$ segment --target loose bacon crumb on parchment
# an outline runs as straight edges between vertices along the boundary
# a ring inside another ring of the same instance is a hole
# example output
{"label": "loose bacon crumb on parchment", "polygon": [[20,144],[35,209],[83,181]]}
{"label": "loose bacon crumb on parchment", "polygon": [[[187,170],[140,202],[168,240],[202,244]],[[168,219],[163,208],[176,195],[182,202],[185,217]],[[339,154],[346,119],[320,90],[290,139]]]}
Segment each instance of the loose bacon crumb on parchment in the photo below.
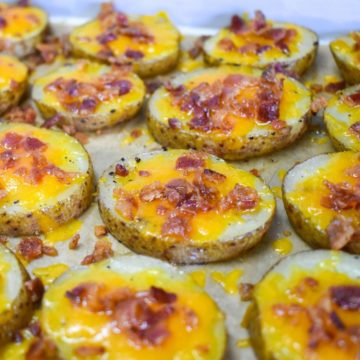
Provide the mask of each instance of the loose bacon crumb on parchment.
{"label": "loose bacon crumb on parchment", "polygon": [[82,265],[89,265],[93,263],[101,261],[111,257],[114,255],[111,242],[105,239],[98,239],[95,244],[95,246],[92,254],[86,256],[81,262]]}
{"label": "loose bacon crumb on parchment", "polygon": [[70,250],[76,250],[79,246],[80,236],[81,235],[77,233],[77,234],[74,235],[70,241],[68,246]]}
{"label": "loose bacon crumb on parchment", "polygon": [[50,256],[57,256],[58,253],[55,247],[44,245],[42,240],[39,237],[33,236],[27,237],[21,239],[17,246],[17,253],[23,258],[27,261],[30,262],[45,255]]}

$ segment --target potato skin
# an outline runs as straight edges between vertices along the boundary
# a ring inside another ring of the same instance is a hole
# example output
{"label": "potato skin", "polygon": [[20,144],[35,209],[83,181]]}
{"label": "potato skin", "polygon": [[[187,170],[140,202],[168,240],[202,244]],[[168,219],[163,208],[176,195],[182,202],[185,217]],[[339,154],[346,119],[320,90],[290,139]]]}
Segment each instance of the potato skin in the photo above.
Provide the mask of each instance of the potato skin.
{"label": "potato skin", "polygon": [[209,134],[203,134],[193,131],[172,129],[168,124],[156,120],[148,110],[147,119],[147,123],[150,131],[156,140],[164,146],[175,148],[184,148],[202,150],[210,153],[227,160],[241,160],[266,154],[283,148],[291,144],[303,135],[307,129],[311,116],[310,110],[297,122],[302,123],[302,127],[301,131],[290,135],[292,129],[288,127],[276,131],[270,132],[268,136],[247,137],[245,141],[239,140],[235,138],[227,138],[223,141],[219,140],[214,137],[209,141]]}
{"label": "potato skin", "polygon": [[20,212],[16,214],[10,214],[5,211],[0,210],[0,234],[8,236],[22,236],[37,235],[43,232],[40,219],[36,215],[42,215],[48,217],[60,226],[61,225],[81,215],[90,205],[92,201],[92,196],[94,189],[94,175],[91,163],[87,173],[87,177],[80,186],[79,190],[66,199],[58,202],[54,206],[41,209],[37,214],[30,212]]}
{"label": "potato skin", "polygon": [[198,264],[221,261],[237,257],[237,256],[258,244],[269,229],[275,214],[275,208],[271,218],[260,228],[253,232],[249,232],[243,236],[226,241],[201,242],[201,246],[197,243],[188,241],[184,242],[168,242],[160,238],[147,235],[141,232],[133,225],[127,222],[123,221],[110,209],[102,202],[100,195],[99,200],[99,206],[100,214],[107,228],[113,236],[126,246],[137,253],[152,256],[178,264]]}
{"label": "potato skin", "polygon": [[334,59],[339,69],[341,74],[344,79],[348,84],[352,85],[360,83],[360,67],[358,67],[348,62],[344,59],[342,58],[341,54],[339,54],[333,49],[331,45],[330,44],[330,49]]}
{"label": "potato skin", "polygon": [[[286,196],[286,192],[283,183],[282,189],[284,206],[288,217],[294,229],[301,238],[309,245],[314,248],[319,248],[330,249],[330,242],[325,230],[318,229],[313,223],[312,225],[311,219],[305,217],[300,210],[296,207],[289,203]],[[360,242],[350,242],[344,249],[351,253],[360,254]]]}
{"label": "potato skin", "polygon": [[[34,308],[34,306],[31,300],[29,293],[23,285],[21,290],[18,296],[12,304],[11,308],[0,315],[0,345],[4,344],[12,339],[15,333],[15,331],[24,327],[30,322]],[[26,281],[31,280],[27,272],[24,267],[16,257],[16,260],[19,266],[21,271],[22,281],[24,285]]]}
{"label": "potato skin", "polygon": [[26,81],[18,83],[18,86],[14,89],[5,89],[4,91],[0,91],[0,115],[4,114],[7,111],[13,106],[17,105],[25,92],[27,88],[28,83],[29,82]]}

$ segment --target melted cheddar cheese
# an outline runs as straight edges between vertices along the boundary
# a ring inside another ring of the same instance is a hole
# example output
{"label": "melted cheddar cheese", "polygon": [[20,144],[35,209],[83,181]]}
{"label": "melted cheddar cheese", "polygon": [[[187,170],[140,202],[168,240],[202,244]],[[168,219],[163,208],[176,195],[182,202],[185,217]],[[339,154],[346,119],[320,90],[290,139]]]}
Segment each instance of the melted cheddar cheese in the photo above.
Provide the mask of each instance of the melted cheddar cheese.
{"label": "melted cheddar cheese", "polygon": [[[224,348],[225,333],[222,315],[208,295],[192,281],[190,277],[171,275],[163,269],[156,266],[146,268],[135,272],[131,271],[124,264],[124,269],[111,270],[111,263],[106,262],[93,265],[87,269],[79,271],[72,271],[52,285],[46,293],[43,303],[43,307],[40,319],[43,330],[56,344],[62,356],[67,359],[79,359],[74,350],[80,346],[99,345],[105,348],[105,356],[107,360],[124,359],[128,360],[143,359],[156,359],[160,360],[171,359],[185,360],[190,359],[207,359],[215,360],[221,358]],[[136,345],[130,341],[127,335],[116,330],[106,314],[91,312],[85,308],[75,307],[65,295],[67,291],[70,291],[80,284],[89,282],[103,285],[112,290],[124,287],[129,287],[136,291],[146,291],[152,286],[159,287],[178,296],[174,304],[175,310],[165,322],[170,335],[162,344],[152,346],[142,345]],[[195,313],[198,319],[196,327],[191,328],[186,326],[181,310],[175,309],[188,308]],[[123,259],[118,259],[120,265]]]}
{"label": "melted cheddar cheese", "polygon": [[44,29],[47,23],[47,16],[45,12],[38,8],[29,6],[30,7],[17,6],[11,5],[4,3],[0,3],[0,17],[4,19],[4,26],[1,26],[0,33],[0,38],[4,39],[8,39],[15,40],[26,38],[30,36],[35,33],[40,32]]}
{"label": "melted cheddar cheese", "polygon": [[[331,50],[341,58],[345,58],[348,63],[354,66],[360,66],[360,54],[359,50],[356,49],[355,45],[356,43],[351,34],[348,35],[332,41],[330,45]],[[360,34],[358,31],[356,34],[358,37]]]}
{"label": "melted cheddar cheese", "polygon": [[[135,41],[129,36],[122,35],[118,35],[116,39],[106,43],[112,51],[115,57],[120,57],[129,49],[140,52],[144,55],[141,61],[149,61],[164,57],[178,50],[179,34],[177,30],[170,21],[165,13],[161,12],[155,15],[146,15],[130,18],[143,24],[148,32],[153,36],[154,41],[147,43]],[[100,44],[97,38],[102,32],[99,21],[95,20],[83,25],[75,29],[70,36],[70,40],[75,49],[80,51],[93,57],[97,57],[99,52],[103,49],[103,45]]]}
{"label": "melted cheddar cheese", "polygon": [[[334,184],[342,182],[347,182],[353,185],[359,180],[355,177],[347,175],[346,170],[359,165],[360,161],[358,154],[350,152],[342,152],[333,155],[325,165],[317,169],[315,173],[307,177],[303,180],[297,183],[293,191],[286,195],[289,202],[296,207],[320,229],[325,230],[333,219],[339,212],[321,205],[322,198],[329,195],[329,191],[324,182],[324,179]],[[360,226],[360,214],[358,210],[354,209],[341,210],[341,214],[353,220],[355,226]]]}
{"label": "melted cheddar cheese", "polygon": [[0,251],[0,314],[7,310],[10,304],[10,302],[8,298],[7,290],[8,274],[11,269],[11,265],[7,260],[3,252],[4,251]]}
{"label": "melted cheddar cheese", "polygon": [[[310,317],[305,311],[315,309],[322,305],[329,295],[330,287],[355,285],[360,287],[360,280],[351,278],[337,269],[338,259],[335,253],[329,259],[320,261],[314,268],[303,267],[299,265],[293,265],[290,269],[286,268],[280,273],[275,270],[268,273],[262,281],[255,287],[254,298],[258,306],[262,335],[266,351],[272,354],[272,358],[279,360],[324,359],[336,359],[340,360],[355,359],[358,346],[354,343],[338,344],[333,340],[322,340],[315,346],[311,346],[310,330],[312,325]],[[360,312],[346,310],[339,306],[334,305],[337,315],[346,328],[360,325]],[[281,311],[289,306],[296,310],[291,315],[284,315]],[[321,330],[317,329],[318,336]],[[277,306],[280,311],[276,311]],[[341,334],[341,330],[337,331]]]}
{"label": "melted cheddar cheese", "polygon": [[69,266],[65,264],[59,263],[57,264],[53,264],[48,266],[35,268],[32,272],[35,276],[41,279],[43,284],[45,285],[49,285],[51,284],[59,277],[65,272],[69,269]]}
{"label": "melted cheddar cheese", "polygon": [[11,88],[17,84],[24,83],[27,79],[28,72],[27,67],[14,57],[6,55],[0,55],[0,90]]}
{"label": "melted cheddar cheese", "polygon": [[[222,197],[226,196],[237,184],[257,189],[260,199],[258,204],[254,209],[241,211],[233,209],[225,212],[215,209],[205,212],[197,212],[192,219],[191,226],[191,231],[189,236],[192,240],[200,242],[215,241],[219,239],[229,227],[229,224],[245,224],[249,216],[260,214],[264,211],[267,213],[272,211],[274,207],[274,200],[269,189],[265,186],[260,185],[260,180],[250,173],[230,166],[221,160],[214,160],[212,157],[206,156],[204,169],[210,169],[226,176],[226,180],[215,186]],[[116,176],[116,182],[120,185],[122,189],[133,194],[139,191],[146,186],[158,181],[164,185],[174,179],[184,178],[191,183],[195,176],[195,172],[190,172],[184,175],[183,171],[176,169],[176,161],[185,152],[173,150],[153,156],[138,163],[134,162],[129,169],[129,175],[125,177]],[[156,200],[151,202],[146,202],[140,201],[137,216],[138,218],[142,219],[141,229],[146,235],[159,236],[161,233],[161,229],[166,217],[157,215],[157,206],[162,203],[162,200]],[[151,174],[145,177],[138,174],[141,171],[147,171]]]}
{"label": "melted cheddar cheese", "polygon": [[[79,83],[96,83],[100,77],[112,72],[111,67],[101,64],[84,61],[80,61],[74,64],[68,64],[54,71],[49,74],[39,78],[34,82],[33,97],[35,100],[45,104],[60,113],[69,112],[63,105],[60,100],[56,91],[50,91],[47,87],[58,79],[71,80],[75,80]],[[115,123],[119,117],[119,112],[125,110],[130,106],[135,103],[141,102],[145,95],[145,87],[143,83],[137,75],[131,72],[124,72],[120,79],[131,82],[131,87],[128,93],[110,98],[106,100],[102,100],[91,115],[104,114]]]}
{"label": "melted cheddar cheese", "polygon": [[[42,206],[51,205],[55,204],[62,196],[66,196],[71,187],[84,181],[90,166],[88,155],[81,145],[73,138],[59,131],[53,131],[22,124],[4,124],[0,126],[0,142],[9,133],[14,133],[35,138],[46,144],[46,148],[43,154],[49,163],[54,165],[67,173],[72,173],[71,180],[64,182],[59,181],[54,175],[46,174],[39,183],[29,183],[24,176],[20,174],[16,174],[16,169],[23,167],[31,169],[32,165],[32,157],[22,149],[20,150],[21,156],[15,168],[2,169],[0,172],[0,188],[4,190],[6,195],[0,201],[0,206],[11,211],[18,207],[27,211],[36,211]],[[43,219],[45,229],[50,225],[46,216]],[[2,153],[5,149],[0,147]]]}
{"label": "melted cheddar cheese", "polygon": [[[279,77],[283,78],[283,88],[279,108],[279,120],[285,121],[287,126],[291,126],[294,121],[296,121],[304,115],[310,106],[310,95],[308,90],[294,79],[278,75]],[[202,82],[212,84],[216,81],[225,79],[228,75],[241,74],[249,76],[259,77],[261,73],[259,71],[244,67],[223,66],[215,69],[208,69],[196,72],[192,75],[186,75],[174,82],[174,86],[183,84],[189,92]],[[195,116],[189,111],[182,111],[178,106],[174,105],[173,97],[170,92],[162,88],[159,91],[152,105],[159,121],[167,123],[169,118],[173,118],[177,119],[181,122],[184,129],[202,133],[203,131],[190,128],[189,121]],[[212,136],[216,136],[218,140],[226,139],[230,137],[235,138],[239,141],[239,138],[244,137],[252,133],[257,133],[265,131],[275,131],[270,122],[261,122],[254,118],[239,117],[229,113],[233,125],[230,131],[226,131],[219,129],[211,129],[210,131]],[[237,96],[239,103],[245,99],[252,99],[254,96],[255,87],[244,87]],[[234,142],[234,146],[237,146]]]}

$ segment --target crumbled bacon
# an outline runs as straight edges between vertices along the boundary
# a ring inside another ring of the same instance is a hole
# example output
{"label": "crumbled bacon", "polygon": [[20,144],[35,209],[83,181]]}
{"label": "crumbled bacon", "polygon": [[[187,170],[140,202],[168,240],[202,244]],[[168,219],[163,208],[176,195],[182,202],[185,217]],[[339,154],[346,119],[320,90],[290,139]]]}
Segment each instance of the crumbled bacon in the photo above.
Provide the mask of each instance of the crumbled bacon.
{"label": "crumbled bacon", "polygon": [[343,101],[349,105],[352,106],[359,106],[360,104],[360,90],[358,90],[358,91],[345,96],[344,95]]}
{"label": "crumbled bacon", "polygon": [[94,356],[98,356],[104,354],[106,350],[103,346],[99,345],[98,346],[92,345],[84,345],[77,347],[74,351],[74,353],[78,356],[83,357]]}
{"label": "crumbled bacon", "polygon": [[181,129],[182,125],[181,121],[175,118],[169,118],[168,121],[169,127],[172,129]]}
{"label": "crumbled bacon", "polygon": [[153,94],[158,88],[162,86],[162,82],[159,80],[155,80],[151,81],[147,81],[146,84],[146,89],[148,94]]}
{"label": "crumbled bacon", "polygon": [[202,154],[195,153],[191,153],[191,154],[184,155],[179,157],[176,162],[176,167],[175,165],[176,170],[181,170],[192,171],[200,169],[198,168],[202,168],[205,166],[205,162],[203,157]]}
{"label": "crumbled bacon", "polygon": [[92,254],[88,255],[82,260],[81,264],[83,265],[87,265],[104,260],[113,256],[114,255],[114,251],[113,251],[111,242],[107,240],[103,239],[100,239],[96,241],[94,249]]}
{"label": "crumbled bacon", "polygon": [[[176,311],[174,307],[177,299],[177,295],[156,287],[152,287],[146,291],[135,291],[126,287],[107,290],[102,284],[90,283],[84,283],[67,292],[66,296],[74,306],[83,307],[95,313],[100,312],[106,314],[115,327],[123,333],[127,335],[129,339],[139,346],[156,346],[162,344],[170,334],[166,326],[166,320]],[[195,319],[192,319],[192,323],[196,326]],[[193,318],[197,317],[195,313],[192,313]]]}
{"label": "crumbled bacon", "polygon": [[143,177],[147,177],[151,175],[152,174],[148,171],[144,170],[140,170],[139,172],[139,176]]}
{"label": "crumbled bacon", "polygon": [[58,255],[58,252],[56,248],[51,246],[43,245],[42,250],[43,254],[48,256],[52,256],[53,257]]}
{"label": "crumbled bacon", "polygon": [[7,112],[3,115],[4,119],[9,122],[20,123],[25,123],[35,125],[36,115],[37,117],[36,112],[33,107],[29,104],[27,105],[21,106],[17,106],[13,107]]}
{"label": "crumbled bacon", "polygon": [[143,187],[140,192],[139,197],[141,201],[146,202],[151,202],[157,199],[159,199],[163,198],[165,189],[164,188],[161,184],[160,181],[156,181],[152,183]]}
{"label": "crumbled bacon", "polygon": [[254,168],[249,171],[249,172],[255,176],[257,177],[261,177],[259,170],[256,168]]}
{"label": "crumbled bacon", "polygon": [[7,26],[7,22],[5,18],[2,16],[0,16],[0,28],[3,29]]}
{"label": "crumbled bacon", "polygon": [[40,258],[43,254],[43,245],[42,240],[38,237],[33,236],[31,237],[27,237],[22,239],[19,243],[17,247],[17,251],[21,256],[22,257],[28,261],[31,261],[35,259]]}
{"label": "crumbled bacon", "polygon": [[334,286],[330,288],[330,296],[332,300],[336,305],[345,310],[352,311],[360,311],[360,286],[352,285],[348,285],[346,286]]}
{"label": "crumbled bacon", "polygon": [[345,171],[346,175],[356,178],[359,178],[360,181],[360,164],[358,165],[356,165],[350,168]]}
{"label": "crumbled bacon", "polygon": [[178,237],[184,239],[188,238],[191,231],[190,217],[185,214],[180,213],[172,212],[167,217],[165,221],[162,226],[161,233],[165,236]]}
{"label": "crumbled bacon", "polygon": [[258,205],[260,199],[258,194],[256,190],[250,187],[244,186],[240,184],[236,184],[234,188],[227,195],[221,199],[220,204],[220,210],[225,211],[230,209],[245,210],[250,210],[254,208]]}
{"label": "crumbled bacon", "polygon": [[190,58],[194,59],[201,55],[202,51],[203,53],[203,48],[204,42],[210,37],[208,36],[199,36],[195,41],[192,47],[188,52]]}
{"label": "crumbled bacon", "polygon": [[252,300],[253,291],[254,289],[254,285],[250,283],[240,283],[239,287],[240,299],[243,301],[248,301]]}
{"label": "crumbled bacon", "polygon": [[129,173],[129,172],[125,166],[121,164],[116,164],[115,169],[115,174],[118,176],[122,177],[126,177]]}
{"label": "crumbled bacon", "polygon": [[360,121],[358,121],[356,122],[350,126],[349,131],[355,135],[360,139]]}
{"label": "crumbled bacon", "polygon": [[41,300],[45,291],[44,286],[40,278],[34,278],[34,279],[26,281],[25,283],[25,287],[29,294],[32,303],[40,303]]}
{"label": "crumbled bacon", "polygon": [[315,114],[319,112],[319,111],[324,109],[327,105],[327,99],[323,96],[318,96],[314,98],[311,104],[311,110],[313,114]]}
{"label": "crumbled bacon", "polygon": [[115,189],[114,194],[116,198],[116,210],[122,214],[125,218],[132,220],[134,220],[135,217],[137,213],[138,207],[138,202],[135,196],[132,195],[132,194],[121,189]]}
{"label": "crumbled bacon", "polygon": [[220,173],[210,169],[205,168],[202,174],[203,178],[208,181],[213,183],[217,184],[221,183],[225,181],[227,177],[224,175]]}
{"label": "crumbled bacon", "polygon": [[331,249],[338,250],[342,249],[351,242],[356,239],[360,239],[360,233],[356,229],[351,220],[343,215],[338,214],[330,223],[326,229],[326,232],[329,239]]}
{"label": "crumbled bacon", "polygon": [[49,339],[45,337],[34,338],[25,354],[25,360],[49,360],[56,359],[57,357],[57,352],[56,345]]}
{"label": "crumbled bacon", "polygon": [[72,238],[69,243],[69,246],[68,246],[70,250],[76,250],[78,248],[80,239],[80,234],[76,233],[78,234],[75,234]]}
{"label": "crumbled bacon", "polygon": [[46,120],[41,126],[42,127],[48,129],[49,129],[54,126],[62,122],[62,116],[59,114],[55,114],[55,115]]}
{"label": "crumbled bacon", "polygon": [[103,225],[98,225],[94,227],[94,233],[96,237],[102,237],[106,235],[107,235],[107,228]]}
{"label": "crumbled bacon", "polygon": [[237,15],[233,15],[230,23],[229,30],[235,33],[235,34],[239,34],[243,32],[247,27],[245,22],[241,17]]}
{"label": "crumbled bacon", "polygon": [[343,90],[346,86],[346,82],[342,80],[343,81],[331,82],[325,85],[324,89],[325,91],[330,93],[334,93],[340,90]]}

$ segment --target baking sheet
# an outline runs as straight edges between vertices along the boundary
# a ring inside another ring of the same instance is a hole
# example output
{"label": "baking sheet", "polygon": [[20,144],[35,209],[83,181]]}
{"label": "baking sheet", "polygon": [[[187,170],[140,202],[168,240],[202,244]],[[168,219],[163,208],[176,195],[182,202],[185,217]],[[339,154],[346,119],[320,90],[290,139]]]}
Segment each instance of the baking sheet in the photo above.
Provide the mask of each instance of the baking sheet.
{"label": "baking sheet", "polygon": [[[249,170],[254,168],[258,170],[264,180],[274,191],[277,201],[277,214],[269,232],[260,245],[237,259],[227,262],[198,266],[183,266],[178,268],[188,273],[196,272],[206,276],[205,288],[214,299],[225,314],[228,333],[228,343],[225,360],[246,359],[250,360],[255,359],[253,351],[247,344],[248,335],[247,331],[241,324],[244,314],[249,303],[240,301],[239,293],[229,294],[218,281],[214,281],[214,272],[226,276],[230,271],[241,270],[233,273],[235,278],[233,285],[242,282],[256,283],[269,268],[283,256],[273,249],[274,241],[285,237],[289,238],[293,247],[291,254],[309,248],[293,231],[288,221],[282,204],[280,187],[282,178],[285,172],[295,164],[317,154],[334,151],[321,123],[321,118],[313,117],[311,129],[300,141],[284,150],[253,160],[238,162],[231,162],[234,166]],[[151,137],[146,128],[144,110],[137,118],[127,123],[104,131],[98,135],[89,133],[89,141],[85,146],[91,156],[97,179],[109,165],[125,156],[130,157],[142,152],[150,151],[161,147]],[[76,251],[68,249],[69,239],[53,244],[60,254],[56,257],[45,256],[31,262],[27,267],[30,273],[37,268],[59,263],[71,266],[79,265],[83,258],[92,252],[97,239],[94,234],[94,226],[103,224],[95,202],[81,217],[80,245]],[[327,46],[322,46],[315,64],[303,81],[314,80],[320,84],[324,77],[331,74],[339,76]],[[108,235],[116,255],[121,256],[132,252],[123,246],[110,235]],[[67,31],[68,27],[62,22],[55,23],[55,29],[62,33]],[[135,139],[130,135],[133,129],[141,129],[142,135]],[[14,238],[9,241],[10,248],[15,249],[19,239]],[[191,39],[187,36],[184,43],[188,45]],[[193,29],[193,33],[198,34],[199,29]]]}

